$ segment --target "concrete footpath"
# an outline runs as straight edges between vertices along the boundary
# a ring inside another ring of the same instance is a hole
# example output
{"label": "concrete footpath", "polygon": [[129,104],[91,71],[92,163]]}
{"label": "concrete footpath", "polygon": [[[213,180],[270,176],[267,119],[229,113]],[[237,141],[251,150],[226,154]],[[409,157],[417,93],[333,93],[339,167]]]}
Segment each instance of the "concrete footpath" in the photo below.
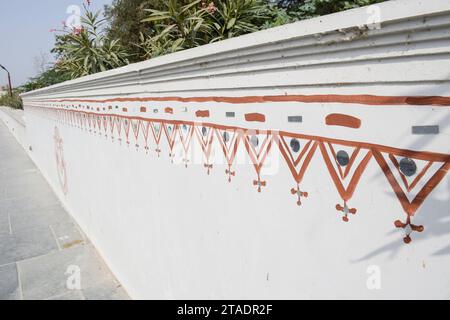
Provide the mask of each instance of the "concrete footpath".
{"label": "concrete footpath", "polygon": [[11,299],[74,299],[78,300],[113,299],[128,299],[128,295],[111,273],[93,246],[62,206],[46,181],[23,149],[0,120],[0,300]]}

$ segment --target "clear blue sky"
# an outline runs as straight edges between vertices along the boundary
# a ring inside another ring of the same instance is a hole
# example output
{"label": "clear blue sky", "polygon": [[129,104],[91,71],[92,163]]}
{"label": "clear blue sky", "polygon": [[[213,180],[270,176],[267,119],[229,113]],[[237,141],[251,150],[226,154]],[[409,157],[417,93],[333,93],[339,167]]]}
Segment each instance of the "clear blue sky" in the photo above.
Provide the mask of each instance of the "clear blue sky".
{"label": "clear blue sky", "polygon": [[[81,5],[83,0],[0,0],[0,64],[8,68],[11,74],[14,86],[22,85],[27,79],[36,75],[36,70],[34,61],[36,56],[40,56],[41,52],[48,52],[52,49],[54,41],[54,34],[48,30],[55,28],[61,28],[62,24],[68,17],[66,11],[69,5]],[[103,4],[110,4],[113,0],[92,0],[91,6],[94,10],[103,9]],[[7,81],[6,72],[0,69],[0,86],[6,85]]]}

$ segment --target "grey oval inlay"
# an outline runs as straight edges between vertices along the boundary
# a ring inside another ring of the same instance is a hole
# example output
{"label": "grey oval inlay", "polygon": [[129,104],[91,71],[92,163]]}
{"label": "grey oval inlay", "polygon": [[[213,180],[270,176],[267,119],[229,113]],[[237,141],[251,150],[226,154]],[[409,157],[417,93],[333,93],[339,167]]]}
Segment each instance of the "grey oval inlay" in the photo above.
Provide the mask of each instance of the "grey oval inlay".
{"label": "grey oval inlay", "polygon": [[228,142],[230,138],[228,132],[224,132],[223,134],[223,138],[224,142]]}
{"label": "grey oval inlay", "polygon": [[337,153],[336,158],[339,165],[344,166],[348,165],[349,161],[349,156],[347,152],[343,150],[339,150]]}
{"label": "grey oval inlay", "polygon": [[251,138],[251,142],[254,147],[257,147],[259,144],[259,140],[257,136],[252,136]]}
{"label": "grey oval inlay", "polygon": [[416,173],[417,169],[417,166],[413,159],[407,158],[402,158],[399,164],[400,170],[404,175],[408,177],[412,176]]}
{"label": "grey oval inlay", "polygon": [[290,141],[290,146],[293,152],[297,153],[300,149],[300,142],[296,139],[295,138]]}

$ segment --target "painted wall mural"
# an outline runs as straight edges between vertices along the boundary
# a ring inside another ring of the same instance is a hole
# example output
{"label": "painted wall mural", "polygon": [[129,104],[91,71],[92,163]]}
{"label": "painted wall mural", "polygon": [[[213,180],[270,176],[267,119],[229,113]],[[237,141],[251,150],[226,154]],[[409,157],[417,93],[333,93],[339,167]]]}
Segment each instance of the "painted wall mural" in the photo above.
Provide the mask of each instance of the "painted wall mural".
{"label": "painted wall mural", "polygon": [[[411,243],[412,233],[424,231],[424,226],[413,224],[413,218],[422,204],[445,176],[450,167],[450,155],[437,153],[406,150],[382,145],[336,139],[290,132],[266,130],[228,126],[212,123],[133,116],[127,115],[128,108],[117,109],[111,106],[94,107],[63,103],[59,101],[52,105],[56,101],[46,101],[26,105],[27,110],[51,119],[110,139],[131,146],[144,149],[146,153],[154,153],[159,157],[162,151],[161,140],[163,135],[167,141],[169,158],[174,161],[174,147],[176,143],[181,143],[183,154],[182,163],[186,168],[190,164],[189,153],[196,140],[203,153],[205,171],[209,175],[214,166],[211,156],[212,146],[216,143],[222,151],[226,162],[225,176],[229,183],[236,176],[235,161],[238,148],[242,143],[251,161],[256,176],[250,183],[258,192],[262,192],[269,182],[261,178],[261,171],[270,152],[279,152],[294,180],[289,191],[294,197],[294,203],[299,206],[308,198],[307,186],[302,186],[302,181],[312,161],[321,156],[342,202],[334,205],[344,222],[350,222],[350,215],[357,214],[357,208],[351,207],[351,200],[361,178],[370,162],[376,162],[401,205],[405,214],[405,221],[393,221],[393,227],[404,229],[404,243]],[[67,178],[61,138],[57,127],[55,127],[55,146],[58,171],[63,191],[67,194]],[[326,124],[357,128],[361,125],[359,119],[342,114],[330,114],[326,119]],[[437,105],[448,105],[448,100],[438,97],[434,99],[417,97],[414,101],[410,99],[400,99],[402,103],[425,102]],[[265,122],[264,114],[246,114],[247,122]],[[199,110],[195,116],[202,118],[209,118],[209,110]],[[358,97],[362,102],[381,103],[373,97]],[[163,112],[173,115],[173,108],[165,108]],[[148,107],[142,106],[139,111],[145,112]],[[299,96],[303,101],[305,96]]]}
{"label": "painted wall mural", "polygon": [[65,195],[68,193],[68,186],[66,166],[64,155],[63,140],[60,135],[59,130],[57,126],[55,126],[53,139],[54,137],[55,152],[55,156],[57,169],[58,177],[60,183],[61,189]]}

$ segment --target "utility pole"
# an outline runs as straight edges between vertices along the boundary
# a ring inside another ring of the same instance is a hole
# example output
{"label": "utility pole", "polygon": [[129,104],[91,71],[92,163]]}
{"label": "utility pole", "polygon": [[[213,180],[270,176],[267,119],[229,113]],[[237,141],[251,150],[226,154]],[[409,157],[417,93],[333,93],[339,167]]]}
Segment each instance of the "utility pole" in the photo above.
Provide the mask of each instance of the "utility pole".
{"label": "utility pole", "polygon": [[8,76],[9,89],[9,93],[12,98],[13,95],[12,90],[11,79],[9,71],[2,65],[0,63],[0,68],[4,69],[7,72]]}

